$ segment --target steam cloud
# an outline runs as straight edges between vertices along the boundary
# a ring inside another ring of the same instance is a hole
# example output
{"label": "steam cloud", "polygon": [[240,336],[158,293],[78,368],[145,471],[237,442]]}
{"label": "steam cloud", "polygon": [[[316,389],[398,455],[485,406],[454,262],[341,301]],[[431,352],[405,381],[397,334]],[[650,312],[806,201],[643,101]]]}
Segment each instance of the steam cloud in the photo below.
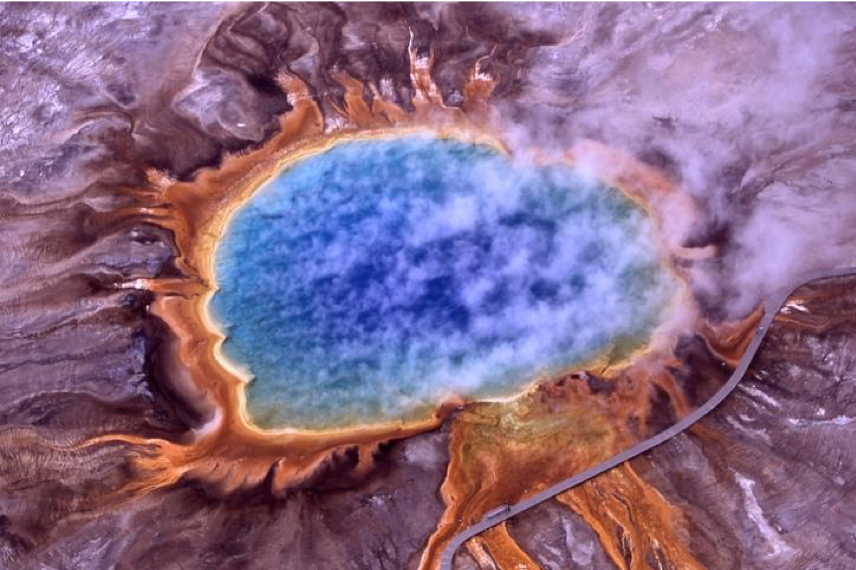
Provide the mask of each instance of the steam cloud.
{"label": "steam cloud", "polygon": [[670,172],[684,191],[692,194],[702,206],[704,220],[679,238],[692,245],[718,244],[720,259],[696,264],[692,269],[695,292],[714,316],[738,319],[770,293],[813,270],[856,263],[856,169],[853,66],[856,50],[853,7],[829,5],[640,4],[630,6],[576,5],[504,6],[524,29],[547,30],[564,39],[557,45],[531,51],[519,92],[504,102],[499,126],[519,150],[534,146],[563,149],[588,136],[628,150]]}

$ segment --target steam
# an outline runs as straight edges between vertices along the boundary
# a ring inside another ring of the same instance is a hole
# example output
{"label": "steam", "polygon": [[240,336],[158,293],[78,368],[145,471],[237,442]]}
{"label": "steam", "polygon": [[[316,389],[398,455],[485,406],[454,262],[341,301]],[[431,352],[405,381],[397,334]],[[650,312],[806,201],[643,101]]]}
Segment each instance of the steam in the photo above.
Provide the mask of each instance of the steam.
{"label": "steam", "polygon": [[588,137],[628,150],[666,170],[700,203],[705,218],[697,227],[674,230],[689,244],[720,246],[720,260],[696,263],[691,269],[696,293],[718,316],[740,318],[770,293],[813,270],[854,264],[856,255],[856,201],[853,196],[856,179],[856,123],[853,119],[854,84],[850,80],[856,47],[853,37],[856,15],[851,7],[827,5],[639,4],[622,6],[588,5],[505,7],[523,27],[550,31],[563,39],[558,45],[532,50],[525,65],[522,92],[500,104],[500,128],[518,149],[535,146],[562,149]]}

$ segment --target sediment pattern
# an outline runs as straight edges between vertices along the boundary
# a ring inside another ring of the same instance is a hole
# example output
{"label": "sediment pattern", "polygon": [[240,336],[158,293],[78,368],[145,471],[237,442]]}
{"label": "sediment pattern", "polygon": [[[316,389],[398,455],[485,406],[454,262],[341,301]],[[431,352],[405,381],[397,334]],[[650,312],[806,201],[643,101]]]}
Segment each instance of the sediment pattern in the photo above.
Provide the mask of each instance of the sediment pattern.
{"label": "sediment pattern", "polygon": [[845,529],[855,519],[851,507],[853,455],[846,442],[853,434],[854,380],[849,373],[852,356],[856,277],[821,280],[797,290],[779,313],[751,367],[733,395],[691,429],[647,453],[507,522],[505,546],[497,555],[480,555],[480,545],[495,540],[485,532],[458,553],[455,568],[516,568],[505,563],[504,549],[517,548],[530,558],[529,568],[779,568],[810,567],[847,568],[856,556],[856,546]]}
{"label": "sediment pattern", "polygon": [[[0,567],[201,568],[431,568],[448,538],[499,503],[515,501],[665,427],[701,402],[727,377],[758,317],[752,311],[764,294],[807,269],[842,264],[852,252],[854,159],[853,12],[850,7],[606,6],[178,4],[174,5],[12,5],[0,7],[0,149],[0,471]],[[425,130],[502,143],[510,151],[583,164],[645,204],[657,221],[667,262],[692,286],[683,317],[630,366],[605,359],[543,384],[509,404],[448,402],[431,421],[401,429],[329,434],[322,438],[259,433],[239,415],[239,384],[214,358],[218,342],[199,311],[211,289],[210,248],[229,208],[238,205],[275,167],[350,135]],[[843,569],[853,560],[851,494],[851,279],[798,292],[763,346],[747,383],[698,429],[475,540],[458,554],[459,567],[791,568],[816,562]]]}

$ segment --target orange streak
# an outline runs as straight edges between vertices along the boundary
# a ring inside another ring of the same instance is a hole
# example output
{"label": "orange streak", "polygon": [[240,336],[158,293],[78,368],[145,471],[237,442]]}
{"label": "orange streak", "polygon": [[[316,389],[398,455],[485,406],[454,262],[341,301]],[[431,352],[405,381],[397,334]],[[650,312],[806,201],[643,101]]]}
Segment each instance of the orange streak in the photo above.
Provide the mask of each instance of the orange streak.
{"label": "orange streak", "polygon": [[541,570],[540,566],[520,547],[508,533],[506,525],[503,523],[490,529],[481,535],[472,539],[473,542],[480,543],[486,550],[489,555],[494,566],[499,570]]}
{"label": "orange streak", "polygon": [[672,506],[652,487],[646,484],[635,472],[630,465],[626,463],[558,496],[557,500],[566,505],[583,518],[597,534],[604,549],[616,567],[631,570],[649,570],[648,559],[653,560],[662,568],[680,568],[688,570],[704,570],[684,545],[681,536],[682,513]]}

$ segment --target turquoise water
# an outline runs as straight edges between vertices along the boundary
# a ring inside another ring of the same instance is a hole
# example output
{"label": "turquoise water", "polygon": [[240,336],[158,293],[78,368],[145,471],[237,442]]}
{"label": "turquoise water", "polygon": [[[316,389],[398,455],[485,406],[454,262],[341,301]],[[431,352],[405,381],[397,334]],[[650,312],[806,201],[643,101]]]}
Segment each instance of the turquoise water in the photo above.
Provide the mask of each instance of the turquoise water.
{"label": "turquoise water", "polygon": [[220,290],[212,300],[212,312],[226,333],[225,356],[255,378],[247,387],[248,411],[256,424],[268,428],[318,429],[403,419],[425,411],[451,393],[483,399],[515,394],[539,374],[549,374],[598,354],[617,341],[641,343],[653,329],[676,286],[657,258],[651,219],[620,193],[583,177],[568,166],[540,168],[517,163],[484,146],[410,136],[398,140],[349,142],[302,161],[273,179],[233,216],[216,253],[216,275]]}

